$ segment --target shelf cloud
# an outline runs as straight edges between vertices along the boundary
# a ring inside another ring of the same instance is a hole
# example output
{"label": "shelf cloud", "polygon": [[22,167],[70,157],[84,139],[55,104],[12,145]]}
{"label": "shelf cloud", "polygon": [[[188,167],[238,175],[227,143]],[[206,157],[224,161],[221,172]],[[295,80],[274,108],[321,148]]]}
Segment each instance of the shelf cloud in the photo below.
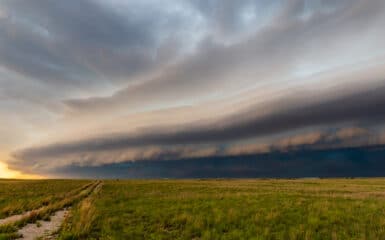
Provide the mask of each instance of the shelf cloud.
{"label": "shelf cloud", "polygon": [[175,161],[189,159],[223,158],[245,155],[271,154],[275,152],[332,150],[349,147],[362,148],[384,145],[385,101],[385,29],[385,3],[381,0],[284,0],[276,1],[254,0],[229,1],[172,0],[159,4],[157,0],[134,1],[69,0],[57,3],[47,0],[36,1],[0,0],[0,153],[9,157],[0,160],[12,169],[27,173],[64,176],[71,167],[98,169],[105,165],[146,162],[158,165],[166,160]]}

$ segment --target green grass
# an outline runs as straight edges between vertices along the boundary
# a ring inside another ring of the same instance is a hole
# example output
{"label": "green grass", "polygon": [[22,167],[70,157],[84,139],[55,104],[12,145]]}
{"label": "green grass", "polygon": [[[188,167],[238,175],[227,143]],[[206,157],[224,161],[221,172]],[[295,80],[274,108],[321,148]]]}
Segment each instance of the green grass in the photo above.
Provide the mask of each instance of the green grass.
{"label": "green grass", "polygon": [[91,194],[82,201],[76,203],[73,207],[70,214],[65,221],[62,226],[61,231],[59,237],[61,239],[73,239],[98,238],[98,235],[93,235],[92,231],[96,218],[96,212],[95,203],[96,199],[100,197],[100,192],[102,185],[99,185]]}
{"label": "green grass", "polygon": [[5,224],[0,225],[0,239],[15,239],[17,235],[17,230],[21,228],[29,223],[35,223],[40,220],[50,221],[50,216],[57,211],[70,207],[76,204],[89,196],[97,188],[100,183],[99,181],[94,181],[83,186],[78,189],[71,191],[62,199],[49,203],[49,205],[43,207],[32,211],[28,214],[19,220],[15,221],[11,223]]}
{"label": "green grass", "polygon": [[72,192],[82,187],[92,181],[86,180],[0,180],[0,219],[9,216],[22,213],[29,210],[36,209],[40,207],[48,205],[65,197]]}
{"label": "green grass", "polygon": [[4,240],[15,239],[22,237],[19,234],[15,233],[0,233],[0,240]]}
{"label": "green grass", "polygon": [[[59,233],[59,239],[65,240],[74,239],[201,239],[329,239],[385,239],[385,179],[361,179],[251,180],[131,180],[123,181],[107,180],[94,191],[86,191],[80,199],[73,196],[49,205],[54,209],[62,208],[63,204],[72,205],[71,213],[65,220]],[[0,239],[15,239],[15,229],[10,229],[0,234]]]}
{"label": "green grass", "polygon": [[74,210],[61,234],[61,239],[254,239],[385,239],[385,179],[333,179],[329,180],[184,180],[170,181],[166,180],[156,181],[106,181],[98,194],[91,197],[85,205],[80,204]]}

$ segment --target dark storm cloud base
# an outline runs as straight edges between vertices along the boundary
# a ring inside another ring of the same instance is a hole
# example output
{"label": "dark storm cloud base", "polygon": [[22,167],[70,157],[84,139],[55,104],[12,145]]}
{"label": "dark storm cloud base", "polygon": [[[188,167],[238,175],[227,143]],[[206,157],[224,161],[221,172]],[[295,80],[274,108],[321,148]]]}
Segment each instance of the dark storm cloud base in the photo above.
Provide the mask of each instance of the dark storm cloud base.
{"label": "dark storm cloud base", "polygon": [[290,152],[273,152],[268,154],[218,157],[211,157],[195,159],[186,159],[167,161],[146,161],[130,162],[106,165],[95,167],[81,167],[73,166],[62,169],[59,174],[63,174],[63,176],[76,177],[120,178],[294,178],[317,177],[379,177],[385,176],[385,146],[374,146],[372,147],[349,148],[322,150],[301,150]]}

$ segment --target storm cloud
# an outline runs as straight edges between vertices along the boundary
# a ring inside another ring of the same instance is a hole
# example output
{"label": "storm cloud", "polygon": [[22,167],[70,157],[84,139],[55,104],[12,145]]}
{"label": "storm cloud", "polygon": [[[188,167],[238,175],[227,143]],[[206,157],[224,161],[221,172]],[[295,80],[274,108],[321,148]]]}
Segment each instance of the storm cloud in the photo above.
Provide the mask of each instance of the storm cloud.
{"label": "storm cloud", "polygon": [[[278,104],[285,106],[284,109],[257,117],[252,117],[253,108],[208,125],[199,123],[196,127],[186,126],[170,126],[163,128],[144,129],[141,133],[134,135],[118,135],[57,144],[34,148],[26,149],[16,153],[15,157],[30,163],[45,159],[53,162],[68,161],[68,154],[72,162],[76,159],[77,164],[82,164],[78,157],[97,164],[135,160],[173,159],[191,157],[195,154],[198,158],[206,155],[235,154],[232,150],[225,154],[220,150],[222,145],[237,141],[269,136],[278,133],[292,132],[299,129],[344,126],[367,126],[374,127],[382,126],[385,118],[385,84],[375,88],[341,97],[314,102],[309,99],[301,99],[302,106],[295,105],[291,106],[284,102]],[[369,136],[364,129],[355,128],[341,130],[333,134],[323,132],[284,139],[270,146],[266,151],[274,149],[286,149],[308,145],[333,147],[359,136],[365,136],[364,141],[360,141],[359,145],[381,144],[378,140],[379,135]],[[114,151],[123,151],[125,154],[114,154]],[[98,152],[102,157],[97,158]],[[207,148],[207,145],[216,147]],[[126,149],[135,149],[127,152]]]}
{"label": "storm cloud", "polygon": [[92,0],[55,2],[42,0],[30,2],[20,1],[9,1],[3,0],[2,7],[8,16],[0,22],[1,38],[1,64],[12,70],[40,81],[61,86],[73,85],[81,87],[94,82],[113,81],[123,77],[126,79],[140,72],[148,70],[156,65],[156,51],[160,50],[162,44],[159,35],[164,28],[167,35],[167,28],[177,28],[182,26],[169,26],[183,16],[164,15],[161,10],[157,11],[156,9],[144,11],[144,6],[132,6],[129,12],[122,13],[110,6],[106,6],[101,3]]}
{"label": "storm cloud", "polygon": [[97,166],[145,160],[149,162],[159,160],[238,156],[244,154],[265,154],[269,152],[297,150],[306,146],[306,150],[332,149],[353,146],[357,148],[383,144],[385,117],[385,29],[385,3],[381,0],[283,0],[277,1],[255,0],[232,1],[228,0],[136,1],[73,0],[56,2],[45,0],[0,0],[0,154],[9,158],[0,160],[13,169],[24,172],[40,174],[58,174],[68,166]]}

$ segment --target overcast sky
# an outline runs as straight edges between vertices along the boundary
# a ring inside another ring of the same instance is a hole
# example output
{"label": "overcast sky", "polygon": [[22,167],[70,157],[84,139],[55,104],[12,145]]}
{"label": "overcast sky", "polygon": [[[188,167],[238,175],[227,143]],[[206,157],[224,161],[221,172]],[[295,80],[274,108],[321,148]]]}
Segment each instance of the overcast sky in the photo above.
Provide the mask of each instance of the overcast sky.
{"label": "overcast sky", "polygon": [[274,151],[292,151],[296,149],[330,149],[381,145],[385,143],[385,2],[381,0],[168,0],[70,0],[62,1],[40,0],[0,0],[0,176],[76,176],[67,169],[80,167],[87,170],[87,176],[92,176],[92,169],[96,169],[95,178],[107,164],[110,175],[114,176],[110,166],[134,162],[153,162],[157,166],[163,161],[190,159],[202,160],[212,157],[236,157],[246,154],[264,154]]}

